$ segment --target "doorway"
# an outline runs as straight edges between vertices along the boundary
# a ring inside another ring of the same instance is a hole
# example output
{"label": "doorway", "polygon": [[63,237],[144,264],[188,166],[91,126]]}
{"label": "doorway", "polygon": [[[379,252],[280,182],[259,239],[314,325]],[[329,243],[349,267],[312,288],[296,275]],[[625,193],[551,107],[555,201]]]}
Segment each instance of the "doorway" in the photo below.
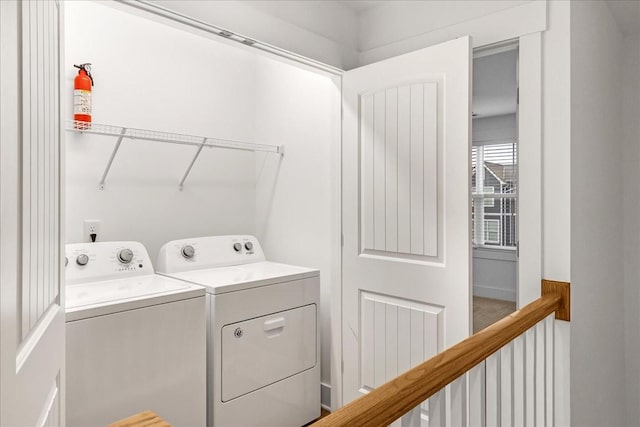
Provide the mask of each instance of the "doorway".
{"label": "doorway", "polygon": [[514,42],[494,47],[475,49],[473,63],[473,122],[471,159],[472,211],[473,315],[473,333],[477,332],[515,311],[517,298],[518,192],[518,157],[517,118],[518,90],[517,86],[518,44]]}

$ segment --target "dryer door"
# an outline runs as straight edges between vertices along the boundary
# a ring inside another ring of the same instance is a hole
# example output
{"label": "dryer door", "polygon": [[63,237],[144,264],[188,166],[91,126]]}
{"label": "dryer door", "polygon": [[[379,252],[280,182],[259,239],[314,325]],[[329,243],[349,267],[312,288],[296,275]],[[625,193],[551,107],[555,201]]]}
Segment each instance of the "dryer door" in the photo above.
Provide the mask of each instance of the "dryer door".
{"label": "dryer door", "polygon": [[316,346],[317,322],[316,304],[312,304],[293,309],[227,325],[222,328],[222,402],[228,401],[311,368],[317,364],[317,350]]}

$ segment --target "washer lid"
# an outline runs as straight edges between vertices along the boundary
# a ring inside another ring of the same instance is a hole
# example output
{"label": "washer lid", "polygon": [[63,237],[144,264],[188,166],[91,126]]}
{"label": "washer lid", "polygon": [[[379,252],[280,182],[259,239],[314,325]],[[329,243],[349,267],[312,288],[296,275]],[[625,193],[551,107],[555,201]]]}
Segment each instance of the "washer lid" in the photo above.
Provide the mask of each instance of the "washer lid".
{"label": "washer lid", "polygon": [[241,265],[206,269],[189,271],[171,274],[173,277],[206,287],[208,293],[219,294],[242,290],[284,282],[319,276],[319,271],[314,269],[270,262],[269,261]]}
{"label": "washer lid", "polygon": [[154,305],[201,296],[206,293],[202,287],[158,275],[139,276],[125,279],[110,280],[69,285],[65,286],[66,296],[66,321],[71,321]]}

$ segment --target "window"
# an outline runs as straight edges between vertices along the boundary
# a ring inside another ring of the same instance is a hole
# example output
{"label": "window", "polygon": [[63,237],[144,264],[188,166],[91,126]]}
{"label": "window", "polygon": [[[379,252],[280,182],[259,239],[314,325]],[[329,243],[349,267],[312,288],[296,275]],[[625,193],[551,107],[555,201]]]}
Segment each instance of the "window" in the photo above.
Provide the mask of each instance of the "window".
{"label": "window", "polygon": [[485,243],[500,244],[500,220],[484,220],[484,239]]}
{"label": "window", "polygon": [[[495,198],[485,198],[484,201],[484,208],[491,207],[491,208],[495,207]],[[483,191],[485,192],[482,194],[494,194],[495,192],[494,187],[490,186],[485,186]]]}
{"label": "window", "polygon": [[[516,229],[517,221],[517,142],[478,145],[472,147],[472,191],[473,195],[472,212],[472,228],[473,244],[480,247],[484,246],[514,249],[517,241],[517,233]],[[489,194],[494,195],[489,198]]]}

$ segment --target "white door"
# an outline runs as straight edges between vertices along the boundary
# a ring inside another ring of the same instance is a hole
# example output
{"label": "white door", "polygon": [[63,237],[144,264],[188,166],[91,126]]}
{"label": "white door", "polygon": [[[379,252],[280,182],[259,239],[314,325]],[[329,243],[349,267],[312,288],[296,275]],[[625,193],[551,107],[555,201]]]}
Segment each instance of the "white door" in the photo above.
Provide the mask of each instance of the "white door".
{"label": "white door", "polygon": [[57,1],[11,1],[0,1],[0,279],[0,425],[9,427],[64,426],[62,390],[64,357],[64,312],[60,285],[62,272],[60,226],[61,211],[60,80],[60,6]]}
{"label": "white door", "polygon": [[343,82],[343,313],[343,403],[347,403],[469,335],[470,329],[471,249],[470,222],[470,105],[471,49],[469,36],[345,72]]}

